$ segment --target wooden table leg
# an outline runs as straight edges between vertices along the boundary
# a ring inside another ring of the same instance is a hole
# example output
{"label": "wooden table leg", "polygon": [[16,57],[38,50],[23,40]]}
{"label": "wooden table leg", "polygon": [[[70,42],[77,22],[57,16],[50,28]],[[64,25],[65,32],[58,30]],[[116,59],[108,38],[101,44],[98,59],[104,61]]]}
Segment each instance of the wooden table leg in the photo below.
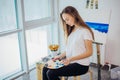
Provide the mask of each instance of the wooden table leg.
{"label": "wooden table leg", "polygon": [[37,80],[42,80],[42,70],[44,66],[45,65],[41,63],[37,63],[36,66],[37,76]]}

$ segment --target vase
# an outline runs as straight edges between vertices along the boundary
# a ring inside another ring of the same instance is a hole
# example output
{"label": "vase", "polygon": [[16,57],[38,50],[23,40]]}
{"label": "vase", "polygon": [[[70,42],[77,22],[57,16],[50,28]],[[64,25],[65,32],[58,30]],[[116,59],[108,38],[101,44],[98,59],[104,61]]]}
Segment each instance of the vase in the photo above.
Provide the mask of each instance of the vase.
{"label": "vase", "polygon": [[58,51],[51,51],[51,56],[52,58],[58,55]]}

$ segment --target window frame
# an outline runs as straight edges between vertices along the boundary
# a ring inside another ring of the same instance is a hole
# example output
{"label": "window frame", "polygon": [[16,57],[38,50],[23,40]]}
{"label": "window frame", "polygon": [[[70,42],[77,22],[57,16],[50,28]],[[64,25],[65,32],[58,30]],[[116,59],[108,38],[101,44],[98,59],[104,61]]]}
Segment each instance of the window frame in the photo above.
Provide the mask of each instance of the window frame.
{"label": "window frame", "polygon": [[15,79],[19,77],[24,74],[26,74],[25,76],[26,78],[26,75],[29,80],[29,75],[28,73],[34,69],[35,69],[35,65],[33,66],[29,66],[28,63],[27,53],[26,40],[25,31],[29,29],[33,29],[44,25],[53,24],[55,23],[55,15],[54,11],[55,13],[54,6],[56,1],[52,0],[50,1],[51,9],[51,17],[48,17],[40,19],[29,21],[25,21],[24,5],[24,0],[14,0],[15,2],[15,9],[16,17],[17,29],[12,30],[3,32],[0,32],[0,37],[2,36],[6,36],[12,34],[17,33],[19,38],[20,51],[21,63],[22,67],[21,65],[22,71],[14,74],[12,73],[8,75],[2,77],[2,79],[6,80],[7,79]]}

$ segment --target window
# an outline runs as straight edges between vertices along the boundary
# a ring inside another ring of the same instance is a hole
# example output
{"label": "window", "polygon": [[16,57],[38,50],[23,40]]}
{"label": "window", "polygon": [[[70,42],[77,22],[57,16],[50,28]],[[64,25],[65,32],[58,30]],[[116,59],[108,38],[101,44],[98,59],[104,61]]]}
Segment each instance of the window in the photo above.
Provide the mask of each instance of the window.
{"label": "window", "polygon": [[12,34],[12,35],[1,37],[0,38],[0,77],[3,76],[7,75],[6,74],[12,73],[15,72],[13,73],[20,71],[21,69],[20,55],[19,48],[18,39],[17,34]]}
{"label": "window", "polygon": [[25,21],[29,21],[43,18],[50,17],[51,17],[51,6],[50,8],[51,4],[50,6],[50,0],[24,0],[25,14]]}
{"label": "window", "polygon": [[48,38],[50,41],[50,37],[49,39],[50,35],[51,25],[48,25],[44,26],[37,28],[29,30],[26,31],[27,46],[28,57],[29,65],[31,65],[35,63],[41,59],[43,57],[47,56],[48,54]]}
{"label": "window", "polygon": [[15,9],[14,0],[0,0],[0,32],[4,31],[13,30],[11,29],[16,29],[17,28],[16,25],[16,16]]}
{"label": "window", "polygon": [[[54,16],[52,16],[54,12],[52,9],[53,1],[49,0],[0,0],[0,80],[12,80],[21,75],[34,69],[35,65],[34,64],[43,57],[47,55],[49,51],[48,48],[49,43],[51,43],[53,37],[52,34],[52,29],[51,29],[54,23],[53,18],[54,20]],[[29,75],[30,74],[25,74],[27,75],[22,77],[28,80],[27,78]],[[31,65],[33,65],[32,68],[31,70]]]}

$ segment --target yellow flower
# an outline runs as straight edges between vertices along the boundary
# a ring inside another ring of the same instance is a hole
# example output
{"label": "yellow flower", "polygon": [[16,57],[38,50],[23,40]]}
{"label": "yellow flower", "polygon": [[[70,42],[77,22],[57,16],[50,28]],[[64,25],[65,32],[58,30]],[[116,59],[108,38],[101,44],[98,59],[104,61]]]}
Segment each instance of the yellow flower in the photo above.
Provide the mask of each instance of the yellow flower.
{"label": "yellow flower", "polygon": [[59,47],[59,45],[57,44],[51,44],[50,46],[49,44],[49,49],[52,51],[57,51]]}

